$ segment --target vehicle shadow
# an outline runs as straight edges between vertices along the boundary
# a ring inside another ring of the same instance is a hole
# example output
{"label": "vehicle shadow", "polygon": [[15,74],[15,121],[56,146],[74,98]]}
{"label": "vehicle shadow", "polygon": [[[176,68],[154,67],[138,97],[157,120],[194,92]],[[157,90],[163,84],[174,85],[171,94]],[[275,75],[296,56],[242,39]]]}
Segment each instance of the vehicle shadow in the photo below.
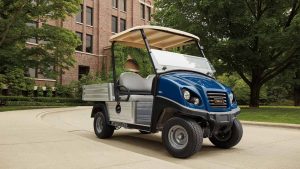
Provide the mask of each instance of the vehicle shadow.
{"label": "vehicle shadow", "polygon": [[[125,131],[120,132],[116,131],[112,137],[108,139],[98,139],[93,132],[81,132],[75,133],[83,137],[99,142],[115,147],[127,150],[133,152],[160,159],[169,161],[174,162],[178,159],[171,156],[167,151],[163,145],[161,139],[161,133],[153,134],[141,134],[137,131]],[[216,154],[220,154],[225,151],[235,151],[235,148],[225,150],[217,148],[210,143],[208,139],[204,139],[204,142],[201,150],[189,159],[197,159],[203,157],[210,156]]]}

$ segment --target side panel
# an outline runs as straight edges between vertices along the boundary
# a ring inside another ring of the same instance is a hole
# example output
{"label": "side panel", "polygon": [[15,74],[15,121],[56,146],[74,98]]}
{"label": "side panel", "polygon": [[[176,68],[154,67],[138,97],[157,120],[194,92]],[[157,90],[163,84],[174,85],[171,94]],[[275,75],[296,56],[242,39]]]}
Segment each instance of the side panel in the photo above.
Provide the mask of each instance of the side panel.
{"label": "side panel", "polygon": [[114,102],[106,102],[106,104],[108,112],[110,119],[110,121],[112,121],[126,123],[135,124],[135,103],[133,102],[120,102],[121,110],[121,111],[122,112],[118,113],[116,111],[117,102],[113,101]]}
{"label": "side panel", "polygon": [[153,102],[136,102],[136,124],[149,125],[150,125],[151,121],[152,113]]}

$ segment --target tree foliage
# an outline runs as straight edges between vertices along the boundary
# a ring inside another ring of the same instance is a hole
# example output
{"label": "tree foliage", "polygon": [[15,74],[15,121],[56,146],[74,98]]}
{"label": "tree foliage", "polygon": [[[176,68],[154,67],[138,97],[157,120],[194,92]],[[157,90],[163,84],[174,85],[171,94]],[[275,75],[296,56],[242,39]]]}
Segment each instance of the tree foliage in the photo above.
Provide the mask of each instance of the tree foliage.
{"label": "tree foliage", "polygon": [[300,0],[222,0],[218,1],[202,0],[156,0],[155,4],[156,12],[154,16],[156,24],[172,27],[190,32],[200,36],[202,43],[207,49],[207,55],[219,71],[236,72],[250,88],[250,106],[256,107],[259,106],[259,95],[261,87],[267,82],[275,77],[296,62],[299,62],[300,50],[300,16],[299,12],[300,4]]}
{"label": "tree foliage", "polygon": [[[39,68],[40,72],[41,73],[54,76],[55,72],[52,68],[57,66],[66,69],[74,64],[73,56],[75,51],[75,47],[79,44],[79,41],[75,34],[71,31],[60,27],[50,26],[47,22],[55,20],[58,22],[62,23],[65,18],[76,13],[81,0],[71,0],[67,1],[61,0],[0,0],[0,61],[0,73],[4,73],[8,69],[12,67],[16,67],[24,69],[31,68]],[[28,48],[25,41],[31,38],[37,38],[38,44]],[[39,27],[34,27],[28,23],[39,23]]]}

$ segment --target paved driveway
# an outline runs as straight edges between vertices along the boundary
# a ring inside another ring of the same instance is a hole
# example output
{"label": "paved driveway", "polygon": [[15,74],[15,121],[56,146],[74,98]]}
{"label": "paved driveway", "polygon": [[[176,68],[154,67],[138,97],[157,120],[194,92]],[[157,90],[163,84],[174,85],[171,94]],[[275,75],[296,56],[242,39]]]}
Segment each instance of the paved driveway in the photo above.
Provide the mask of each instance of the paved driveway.
{"label": "paved driveway", "polygon": [[91,107],[77,107],[75,108],[67,108],[17,111],[7,112],[0,112],[0,168],[6,169],[11,168],[97,168],[147,168],[151,169],[168,168],[186,168],[225,169],[240,168],[251,169],[255,168],[260,169],[293,169],[300,168],[300,130],[296,129],[277,128],[273,127],[251,126],[244,125],[244,135],[240,144],[234,148],[226,150],[216,148],[205,138],[202,150],[190,158],[186,159],[177,159],[170,156],[164,148],[161,142],[160,133],[148,135],[142,135],[136,130],[127,130],[123,129],[116,131],[114,135],[111,139],[103,140],[97,139],[93,132],[92,125],[92,120],[90,116]]}

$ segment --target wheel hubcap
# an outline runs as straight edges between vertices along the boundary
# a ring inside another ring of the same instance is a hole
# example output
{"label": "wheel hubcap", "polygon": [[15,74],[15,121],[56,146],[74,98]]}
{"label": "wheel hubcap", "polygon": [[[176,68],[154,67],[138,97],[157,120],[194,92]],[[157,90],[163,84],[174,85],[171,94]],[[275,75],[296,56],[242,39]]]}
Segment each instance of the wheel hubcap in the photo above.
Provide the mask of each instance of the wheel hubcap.
{"label": "wheel hubcap", "polygon": [[216,138],[220,141],[226,141],[230,139],[231,137],[231,130],[225,133],[226,132],[219,132],[216,136]]}
{"label": "wheel hubcap", "polygon": [[100,117],[98,117],[96,121],[96,129],[98,133],[101,133],[103,129],[103,119]]}
{"label": "wheel hubcap", "polygon": [[188,136],[187,132],[182,126],[176,125],[172,127],[171,127],[168,133],[168,138],[170,142],[171,146],[177,149],[182,149],[187,146],[188,140]]}

